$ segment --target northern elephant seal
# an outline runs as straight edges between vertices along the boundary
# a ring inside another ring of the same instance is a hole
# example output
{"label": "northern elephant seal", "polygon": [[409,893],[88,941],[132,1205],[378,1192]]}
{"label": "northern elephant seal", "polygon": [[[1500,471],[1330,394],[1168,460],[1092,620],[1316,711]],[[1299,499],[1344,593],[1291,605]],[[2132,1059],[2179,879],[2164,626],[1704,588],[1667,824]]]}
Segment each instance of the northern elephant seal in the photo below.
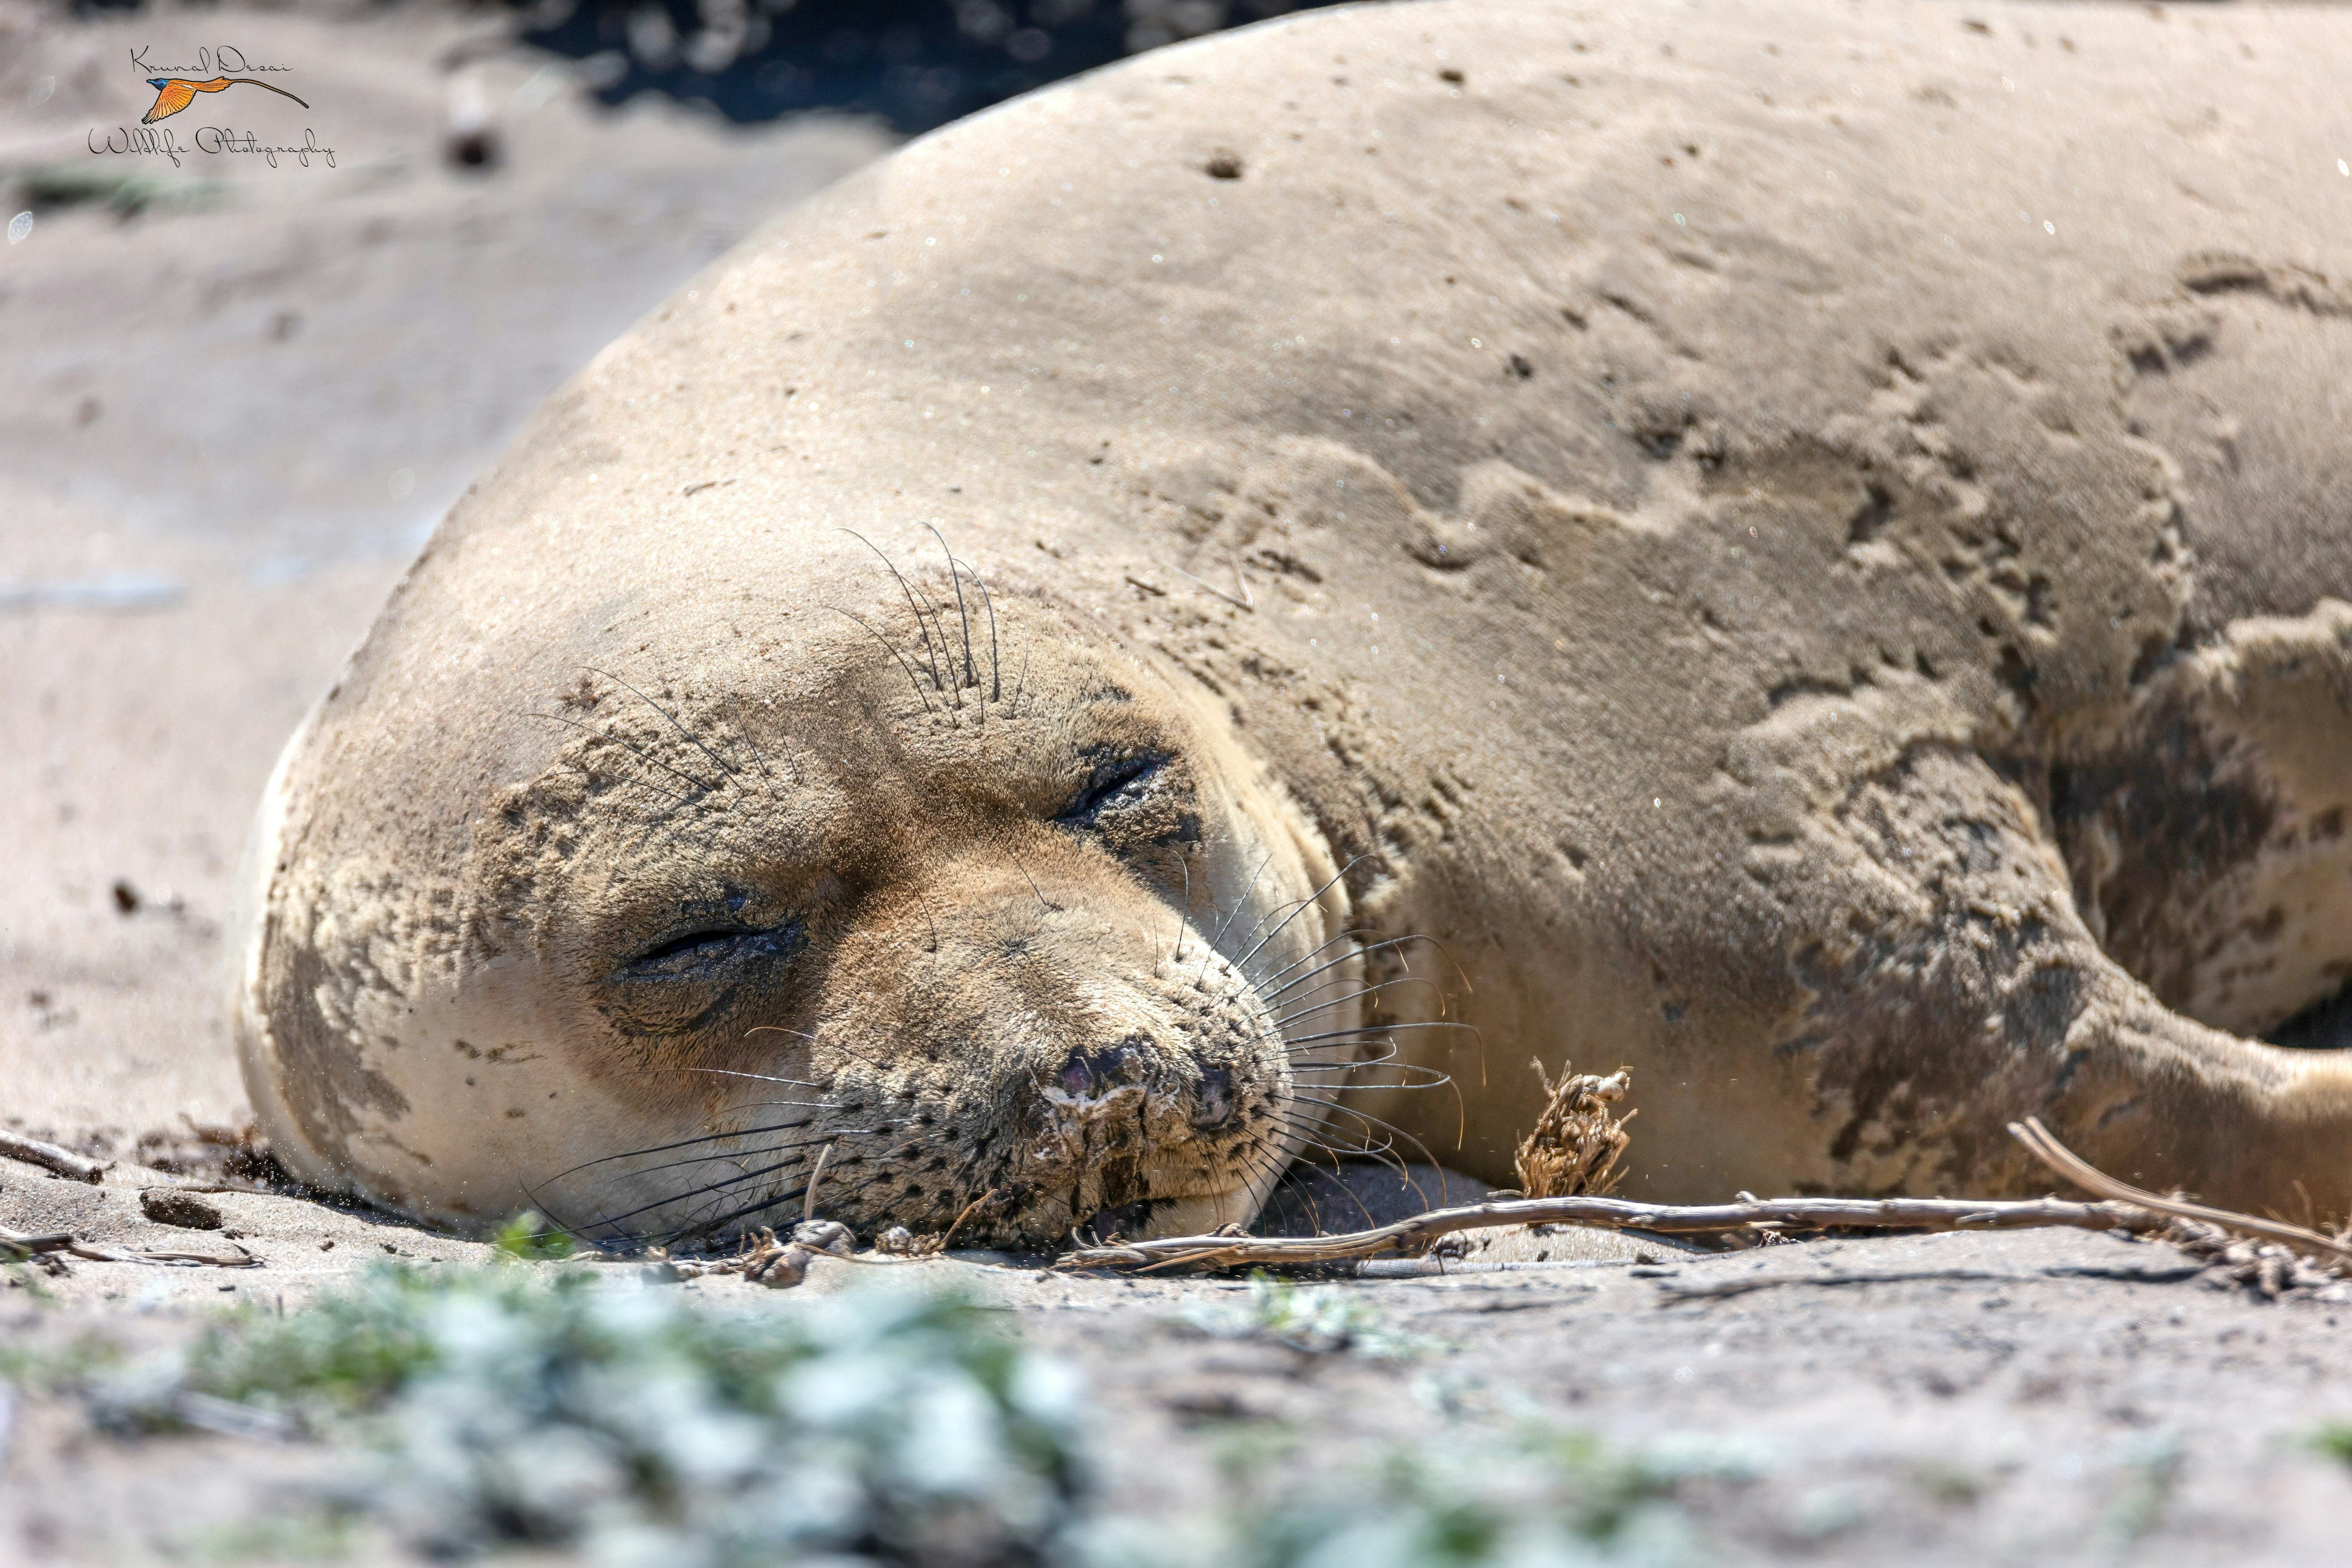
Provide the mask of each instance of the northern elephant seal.
{"label": "northern elephant seal", "polygon": [[[1632,1066],[1642,1114],[1629,1190],[1663,1200],[1770,1190],[1989,1193],[2041,1184],[2000,1130],[2029,1110],[2116,1174],[2237,1204],[2352,1208],[2352,1079],[2342,1056],[2254,1040],[2325,1036],[2352,966],[2352,13],[1710,2],[1688,5],[1433,4],[1326,11],[1149,57],[948,128],[773,225],[594,361],[451,515],[282,762],[264,807],[237,1020],[249,1086],[273,1145],[304,1176],[459,1225],[532,1203],[614,1234],[723,1228],[797,1212],[814,1178],[832,1215],[1047,1244],[1104,1208],[1147,1233],[1246,1219],[1300,1143],[1410,1133],[1465,1169],[1498,1178],[1541,1093],[1528,1056]],[[1339,1062],[1369,1047],[1450,1077],[1459,1093],[1360,1092]]]}

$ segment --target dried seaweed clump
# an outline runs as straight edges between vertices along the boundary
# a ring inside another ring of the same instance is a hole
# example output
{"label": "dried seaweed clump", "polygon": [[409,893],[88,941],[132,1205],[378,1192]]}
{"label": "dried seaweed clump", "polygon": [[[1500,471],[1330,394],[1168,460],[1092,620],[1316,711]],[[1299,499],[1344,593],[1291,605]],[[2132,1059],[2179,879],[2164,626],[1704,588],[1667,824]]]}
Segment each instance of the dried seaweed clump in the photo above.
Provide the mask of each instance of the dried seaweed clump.
{"label": "dried seaweed clump", "polygon": [[2305,1258],[2279,1243],[2236,1236],[2220,1226],[2187,1218],[2177,1218],[2158,1237],[2207,1267],[2199,1279],[2207,1285],[2223,1289],[2242,1289],[2271,1300],[2296,1291],[2341,1290],[2346,1266],[2338,1261]]}
{"label": "dried seaweed clump", "polygon": [[1519,1144],[1515,1158],[1520,1190],[1527,1198],[1607,1196],[1622,1178],[1615,1167],[1632,1140],[1624,1126],[1638,1113],[1630,1110],[1621,1116],[1612,1110],[1629,1091],[1630,1067],[1607,1076],[1570,1073],[1564,1063],[1562,1080],[1555,1085],[1539,1059],[1533,1063],[1549,1100],[1530,1134]]}

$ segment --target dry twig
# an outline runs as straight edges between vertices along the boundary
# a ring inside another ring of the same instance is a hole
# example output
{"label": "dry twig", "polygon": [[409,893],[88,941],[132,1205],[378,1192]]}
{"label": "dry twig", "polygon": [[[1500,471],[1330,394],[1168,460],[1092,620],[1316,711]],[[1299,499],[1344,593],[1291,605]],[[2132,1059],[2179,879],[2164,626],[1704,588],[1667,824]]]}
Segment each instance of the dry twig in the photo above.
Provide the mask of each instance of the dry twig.
{"label": "dry twig", "polygon": [[39,1166],[60,1175],[95,1184],[100,1181],[109,1165],[107,1162],[92,1160],[54,1144],[0,1129],[0,1155]]}
{"label": "dry twig", "polygon": [[[2154,1195],[2105,1176],[2064,1149],[2036,1120],[2010,1129],[2038,1159],[2102,1196],[2101,1202],[1800,1198],[1758,1199],[1744,1194],[1735,1203],[1706,1205],[1652,1205],[1599,1196],[1524,1198],[1430,1211],[1376,1229],[1331,1236],[1289,1238],[1213,1236],[1163,1238],[1073,1250],[1056,1262],[1061,1268],[1214,1268],[1247,1266],[1302,1266],[1420,1252],[1444,1234],[1482,1227],[1547,1224],[1671,1234],[1721,1234],[1835,1229],[1921,1232],[2062,1227],[2123,1231],[2182,1239],[2195,1256],[2216,1251],[2181,1226],[2201,1226],[2315,1251],[2336,1262],[2352,1261],[2352,1247],[2314,1230]],[[2265,1275],[2258,1250],[2242,1244],[2218,1251],[2221,1265],[2255,1270],[2267,1294],[2292,1281],[2275,1263]]]}
{"label": "dry twig", "polygon": [[0,1227],[0,1257],[21,1259],[60,1253],[90,1261],[174,1266],[199,1266],[234,1268],[259,1267],[261,1260],[246,1248],[232,1242],[232,1254],[209,1253],[170,1249],[129,1251],[98,1246],[64,1232],[27,1234]]}
{"label": "dry twig", "polygon": [[2085,1190],[2111,1201],[2130,1204],[2151,1212],[2218,1227],[2235,1234],[2278,1242],[2294,1250],[2318,1255],[2339,1263],[2352,1264],[2352,1248],[2344,1239],[2288,1223],[2199,1205],[2176,1197],[2160,1196],[2104,1173],[2058,1142],[2036,1118],[2029,1117],[2021,1123],[2010,1123],[2008,1131],[2045,1165]]}
{"label": "dry twig", "polygon": [[1057,1261],[1062,1268],[1298,1266],[1418,1252],[1442,1236],[1466,1229],[1528,1225],[1574,1225],[1666,1234],[1719,1234],[1781,1229],[1865,1229],[1896,1231],[1995,1230],[2054,1226],[2103,1230],[2161,1231],[2168,1221],[2136,1207],[2115,1204],[2082,1204],[2052,1199],[2017,1202],[1925,1199],[1745,1198],[1732,1203],[1705,1205],[1653,1205],[1612,1198],[1582,1196],[1507,1200],[1431,1211],[1376,1229],[1314,1237],[1200,1237],[1162,1238],[1073,1251]]}

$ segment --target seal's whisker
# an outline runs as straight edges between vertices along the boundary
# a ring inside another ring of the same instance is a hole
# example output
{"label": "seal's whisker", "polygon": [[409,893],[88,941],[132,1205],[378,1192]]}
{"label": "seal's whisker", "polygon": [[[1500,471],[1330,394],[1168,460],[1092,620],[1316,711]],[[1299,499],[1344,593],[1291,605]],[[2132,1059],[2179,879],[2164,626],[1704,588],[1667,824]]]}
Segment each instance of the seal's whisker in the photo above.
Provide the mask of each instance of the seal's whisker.
{"label": "seal's whisker", "polygon": [[[1268,921],[1277,917],[1296,910],[1313,901],[1311,895],[1308,899],[1278,901],[1262,912],[1238,941],[1248,942],[1265,929]],[[1256,951],[1255,947],[1233,965],[1237,973],[1248,974],[1247,963]]]}
{"label": "seal's whisker", "polygon": [[718,1117],[766,1108],[788,1108],[826,1110],[836,1110],[841,1108],[834,1102],[813,1102],[784,1100],[745,1101],[726,1107],[703,1122],[706,1127],[714,1126]]}
{"label": "seal's whisker", "polygon": [[842,531],[857,540],[874,552],[898,583],[924,636],[934,690],[943,690],[936,658],[929,655],[930,636],[928,625],[924,623],[921,610],[917,605],[912,588],[889,557],[863,535],[844,527]]}
{"label": "seal's whisker", "polygon": [[[1279,1192],[1286,1186],[1295,1192],[1306,1211],[1306,1216],[1313,1236],[1323,1236],[1326,1232],[1312,1184],[1297,1173],[1302,1163],[1297,1163],[1276,1177],[1272,1192]],[[1372,1224],[1368,1217],[1367,1229]]]}
{"label": "seal's whisker", "polygon": [[1294,1075],[1329,1074],[1343,1079],[1355,1075],[1391,1072],[1407,1076],[1397,1081],[1359,1078],[1354,1082],[1344,1084],[1316,1082],[1306,1086],[1324,1092],[1360,1091],[1438,1087],[1454,1082],[1453,1074],[1423,1064],[1397,1060],[1390,1057],[1367,1063],[1313,1063],[1293,1064],[1290,1069]]}
{"label": "seal's whisker", "polygon": [[1183,879],[1183,901],[1179,910],[1179,927],[1171,958],[1171,963],[1181,960],[1183,935],[1189,919],[1190,895],[1189,858],[1180,855],[1179,861]]}
{"label": "seal's whisker", "polygon": [[[1267,1190],[1267,1198],[1286,1183],[1296,1180],[1292,1170],[1298,1161],[1277,1140],[1258,1140],[1246,1155],[1234,1162],[1234,1169],[1241,1189],[1245,1192],[1254,1188],[1263,1174],[1270,1173],[1273,1180]],[[1311,1193],[1306,1193],[1309,1208],[1314,1206]],[[1262,1203],[1259,1213],[1263,1215],[1265,1206]]]}
{"label": "seal's whisker", "polygon": [[[1370,928],[1352,928],[1336,935],[1282,968],[1265,975],[1250,977],[1251,984],[1262,988],[1311,961],[1318,954],[1332,947],[1373,933]],[[1370,948],[1354,949],[1328,960],[1297,978],[1300,982],[1325,970],[1389,945],[1384,942]],[[1264,995],[1277,995],[1290,987],[1286,985]]]}
{"label": "seal's whisker", "polygon": [[1280,1016],[1275,1021],[1278,1026],[1286,1028],[1301,1019],[1374,995],[1394,986],[1412,984],[1435,985],[1433,982],[1422,976],[1408,974],[1372,985],[1363,986],[1346,995],[1306,1005]]}
{"label": "seal's whisker", "polygon": [[1401,1139],[1418,1152],[1423,1161],[1433,1166],[1440,1164],[1427,1146],[1412,1134],[1379,1117],[1352,1107],[1332,1101],[1317,1100],[1311,1095],[1301,1093],[1297,1096],[1297,1100],[1326,1106],[1329,1110],[1353,1118],[1360,1123],[1378,1128],[1393,1138]]}
{"label": "seal's whisker", "polygon": [[[1285,1107],[1274,1115],[1277,1122],[1294,1131],[1306,1132],[1317,1139],[1327,1141],[1330,1138],[1343,1135],[1342,1131],[1329,1126],[1329,1117],[1319,1112],[1345,1109],[1311,1100],[1302,1093],[1295,1093]],[[1311,1111],[1303,1108],[1310,1105],[1319,1109]]]}
{"label": "seal's whisker", "polygon": [[[698,1222],[691,1228],[705,1233],[720,1230],[749,1216],[793,1201],[804,1199],[808,1187],[804,1183],[801,1187],[772,1195],[714,1218]],[[884,1177],[885,1173],[878,1173],[847,1189],[844,1195],[853,1198]],[[884,1154],[883,1159],[892,1158],[909,1144]],[[674,1234],[683,1236],[688,1232],[682,1230]]]}
{"label": "seal's whisker", "polygon": [[[1362,959],[1385,951],[1399,951],[1413,943],[1431,940],[1415,933],[1385,940],[1331,958],[1295,976],[1286,984],[1262,994],[1262,999],[1271,1002],[1300,984],[1306,984],[1318,974],[1355,959]],[[1269,983],[1297,964],[1294,964],[1260,983],[1262,986]],[[1351,937],[1370,933],[1365,930],[1345,933]],[[1408,962],[1401,958],[1397,961],[1411,973]]]}
{"label": "seal's whisker", "polygon": [[[733,1069],[722,1069],[704,1068],[646,1068],[646,1070],[740,1078],[795,1087],[804,1087],[823,1089],[832,1088],[829,1084]],[[799,1031],[781,1030],[774,1031],[798,1035]],[[814,1037],[801,1036],[813,1040]],[[761,1032],[761,1028],[749,1033]]]}
{"label": "seal's whisker", "polygon": [[1452,1029],[1477,1033],[1475,1026],[1455,1021],[1436,1021],[1386,1024],[1325,1032],[1286,1040],[1286,1044],[1292,1047],[1370,1035],[1381,1035],[1394,1031],[1433,1029]]}
{"label": "seal's whisker", "polygon": [[[1372,980],[1363,974],[1347,973],[1338,964],[1330,965],[1320,977],[1302,977],[1303,991],[1299,994],[1271,998],[1261,995],[1258,1000],[1268,1016],[1280,1015],[1316,1005],[1328,994],[1350,986],[1362,987],[1410,979],[1415,973],[1400,963],[1401,973],[1384,981]],[[1285,987],[1286,994],[1294,988]]]}
{"label": "seal's whisker", "polygon": [[629,742],[595,727],[558,715],[528,711],[523,716],[563,724],[622,747],[650,765],[658,768],[682,780],[702,793],[715,793],[719,786],[701,780],[654,757]]}
{"label": "seal's whisker", "polygon": [[1276,1123],[1307,1140],[1310,1144],[1321,1146],[1327,1135],[1335,1131],[1328,1126],[1328,1117],[1306,1111],[1299,1108],[1305,1103],[1303,1097],[1297,1097],[1274,1112],[1272,1119]]}
{"label": "seal's whisker", "polygon": [[1312,1184],[1297,1173],[1297,1163],[1292,1167],[1283,1172],[1276,1180],[1275,1188],[1277,1192],[1288,1185],[1297,1194],[1306,1211],[1307,1223],[1317,1237],[1326,1233]]}
{"label": "seal's whisker", "polygon": [[1301,1147],[1333,1155],[1367,1158],[1402,1169],[1402,1163],[1392,1152],[1394,1145],[1392,1140],[1376,1144],[1367,1138],[1351,1146],[1339,1145],[1322,1135],[1323,1130],[1319,1125],[1313,1127],[1289,1121],[1286,1126],[1302,1140]]}
{"label": "seal's whisker", "polygon": [[720,1235],[748,1217],[787,1204],[804,1200],[809,1189],[804,1182],[799,1185],[777,1193],[756,1203],[746,1205],[695,1221],[670,1233],[673,1238]]}
{"label": "seal's whisker", "polygon": [[751,733],[742,718],[740,700],[730,696],[727,709],[738,734],[753,755],[762,775],[763,788],[772,800],[775,799],[775,778],[763,752]]}
{"label": "seal's whisker", "polygon": [[1016,682],[1016,689],[1008,710],[1007,718],[1019,718],[1022,695],[1025,689],[1025,679],[1034,638],[1034,630],[1033,626],[1024,640],[1021,670]]}
{"label": "seal's whisker", "polygon": [[[932,601],[927,588],[918,587],[916,591],[929,615],[932,626],[936,629],[939,647],[950,664],[950,672],[953,674],[953,658],[952,649],[945,632],[943,616],[938,605]],[[963,683],[959,680],[947,683],[946,691],[954,708],[961,710]]]}
{"label": "seal's whisker", "polygon": [[1255,1179],[1252,1173],[1262,1162],[1287,1162],[1290,1156],[1285,1152],[1280,1140],[1252,1131],[1252,1147],[1236,1162],[1246,1181]]}
{"label": "seal's whisker", "polygon": [[981,574],[967,563],[964,567],[982,594],[989,625],[992,670],[991,700],[1002,700],[1001,670],[998,657],[998,634],[992,602],[992,595]]}
{"label": "seal's whisker", "polygon": [[[1426,1075],[1423,1081],[1428,1083],[1449,1081],[1452,1075],[1433,1067],[1397,1059],[1396,1052],[1392,1048],[1389,1056],[1360,1061],[1294,1063],[1289,1069],[1295,1074],[1323,1074],[1351,1075],[1384,1071]],[[1406,1087],[1402,1084],[1368,1083],[1366,1087]]]}
{"label": "seal's whisker", "polygon": [[825,606],[858,624],[876,638],[898,661],[908,676],[926,712],[936,712],[922,687],[913,666],[898,649],[877,629],[852,612],[835,606]]}
{"label": "seal's whisker", "polygon": [[[787,1169],[799,1161],[788,1160],[763,1167],[759,1171],[740,1173],[735,1176],[682,1193],[674,1194],[614,1216],[616,1222],[693,1198],[725,1191],[744,1182]],[[842,1132],[830,1132],[825,1136],[835,1137],[849,1135]]]}
{"label": "seal's whisker", "polygon": [[[764,1025],[752,1026],[745,1032],[745,1037],[762,1032],[770,1032],[784,1034],[814,1043],[817,1043],[817,1037],[807,1032],[779,1026]],[[716,1069],[691,1069],[696,1070],[719,1070]]]}
{"label": "seal's whisker", "polygon": [[1271,859],[1271,849],[1264,852],[1258,866],[1232,909],[1219,924],[1214,934],[1210,938],[1200,971],[1196,973],[1195,984],[1204,975],[1233,921],[1248,903],[1249,898]]}
{"label": "seal's whisker", "polygon": [[1379,1042],[1386,1047],[1386,1054],[1379,1057],[1355,1058],[1331,1061],[1310,1061],[1292,1064],[1291,1071],[1355,1071],[1381,1067],[1395,1061],[1401,1048],[1393,1039]]}
{"label": "seal's whisker", "polygon": [[1013,862],[1044,908],[1050,912],[1058,912],[1064,908],[1046,899],[1018,857],[1014,856]]}
{"label": "seal's whisker", "polygon": [[542,1200],[538,1191],[518,1174],[515,1183],[525,1194],[534,1210],[548,1219],[567,1234],[579,1235],[582,1227],[565,1222],[561,1215],[556,1205]]}
{"label": "seal's whisker", "polygon": [[[1343,1055],[1335,1055],[1333,1047],[1326,1044],[1310,1047],[1286,1047],[1283,1053],[1286,1058],[1302,1058],[1309,1064],[1344,1064],[1351,1067],[1355,1065],[1355,1058]],[[1381,1041],[1383,1045],[1394,1042]],[[1294,1061],[1294,1068],[1299,1064]]]}
{"label": "seal's whisker", "polygon": [[[1249,900],[1272,858],[1270,847],[1262,854],[1259,864],[1219,928],[1215,941],[1221,942],[1232,922],[1249,903]],[[1247,941],[1258,931],[1276,911],[1291,907],[1287,902],[1276,904],[1260,914],[1239,940]],[[1237,850],[1242,847],[1239,838],[1230,840]]]}
{"label": "seal's whisker", "polygon": [[[1379,1221],[1359,1194],[1338,1175],[1342,1163],[1336,1156],[1330,1156],[1330,1162],[1333,1173],[1333,1184],[1358,1207],[1366,1227],[1376,1226]],[[1298,1182],[1298,1190],[1307,1198],[1310,1223],[1317,1226],[1319,1233],[1321,1225],[1319,1207],[1314,1203],[1311,1186],[1301,1178]],[[1329,1151],[1317,1151],[1328,1156]]]}
{"label": "seal's whisker", "polygon": [[[1455,970],[1465,994],[1474,990],[1466,973],[1444,942],[1435,938],[1418,933],[1407,934],[1370,945],[1353,954],[1343,954],[1299,975],[1284,984],[1270,991],[1263,991],[1259,999],[1262,1004],[1271,1006],[1291,989],[1308,981],[1320,972],[1347,962],[1349,957],[1365,958],[1383,951],[1401,951],[1411,944],[1424,943],[1446,958]],[[1407,960],[1401,958],[1397,961],[1409,976],[1413,973]],[[1444,1001],[1441,991],[1440,1001]]]}
{"label": "seal's whisker", "polygon": [[1388,1147],[1369,1145],[1344,1147],[1328,1144],[1316,1144],[1301,1149],[1301,1160],[1312,1156],[1328,1160],[1336,1173],[1342,1164],[1351,1163],[1371,1163],[1398,1173],[1403,1183],[1411,1184],[1411,1176],[1402,1161]]}
{"label": "seal's whisker", "polygon": [[[829,1145],[833,1134],[824,1134],[803,1142],[757,1152],[735,1151],[682,1158],[630,1173],[646,1177],[685,1169],[698,1163],[729,1163],[735,1166],[735,1174],[714,1184],[720,1191],[743,1179],[796,1166],[810,1158],[811,1152]],[[748,1170],[753,1160],[789,1150],[792,1156],[758,1173]],[[707,1187],[701,1191],[709,1192],[715,1188]]]}
{"label": "seal's whisker", "polygon": [[[547,1179],[558,1183],[579,1172],[604,1164],[729,1140],[759,1136],[770,1132],[796,1130],[814,1124],[813,1120],[725,1131],[716,1131],[696,1137],[604,1156],[583,1163]],[[762,1158],[801,1147],[801,1143],[789,1141],[762,1146],[755,1151],[736,1151],[724,1155],[699,1156],[698,1160],[745,1157]],[[652,1175],[695,1160],[651,1167],[629,1173],[639,1176]]]}
{"label": "seal's whisker", "polygon": [[958,570],[959,563],[937,526],[927,521],[924,525],[939,542],[949,563],[951,582],[961,625],[964,663],[964,677],[962,684],[977,686],[977,679],[972,659],[971,645],[971,629],[968,611],[961,590],[961,581]]}
{"label": "seal's whisker", "polygon": [[1298,905],[1276,925],[1234,966],[1242,970],[1251,958],[1275,939],[1294,920],[1307,909],[1317,905],[1323,896],[1366,857],[1359,856],[1352,858],[1307,899],[1299,901]]}
{"label": "seal's whisker", "polygon": [[609,776],[618,779],[618,787],[625,789],[642,789],[674,806],[687,804],[692,797],[659,788],[644,780],[617,774],[607,775],[585,763],[575,759],[562,759],[584,776],[593,786],[599,779]]}
{"label": "seal's whisker", "polygon": [[805,1183],[758,1205],[727,1213],[693,1217],[673,1229],[662,1234],[661,1240],[666,1245],[675,1246],[688,1240],[704,1240],[719,1236],[731,1224],[748,1215],[801,1198],[805,1191]]}
{"label": "seal's whisker", "polygon": [[739,771],[722,759],[696,735],[674,714],[626,680],[598,668],[583,666],[588,670],[617,684],[651,708],[667,721],[683,737],[719,767],[723,774],[732,778]]}

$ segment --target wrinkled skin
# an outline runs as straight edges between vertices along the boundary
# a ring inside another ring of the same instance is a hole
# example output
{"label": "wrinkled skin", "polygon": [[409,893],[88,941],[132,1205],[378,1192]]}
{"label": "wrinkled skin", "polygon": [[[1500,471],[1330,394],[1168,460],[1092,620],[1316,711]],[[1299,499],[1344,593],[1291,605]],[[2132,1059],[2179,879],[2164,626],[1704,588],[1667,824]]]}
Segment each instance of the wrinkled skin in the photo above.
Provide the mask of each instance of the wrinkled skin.
{"label": "wrinkled skin", "polygon": [[[1527,1058],[1633,1069],[1628,1193],[1667,1201],[1771,1190],[2000,1194],[2049,1184],[2002,1131],[2028,1112],[2117,1175],[2245,1206],[2352,1212],[2352,1074],[2343,1044],[2352,975],[2352,319],[2347,13],[1783,3],[1570,6],[1531,1],[1324,12],[1145,58],[947,129],[779,221],[597,359],[457,510],[279,767],[257,836],[238,1036],[264,1126],[299,1172],[456,1225],[535,1205],[584,1228],[647,1235],[769,1222],[808,1201],[837,1218],[1044,1246],[1088,1223],[1137,1234],[1246,1219],[1296,1149],[1407,1134],[1468,1172],[1502,1181],[1542,1093]],[[1322,1054],[1390,1051],[1459,1092],[1357,1091]]]}

